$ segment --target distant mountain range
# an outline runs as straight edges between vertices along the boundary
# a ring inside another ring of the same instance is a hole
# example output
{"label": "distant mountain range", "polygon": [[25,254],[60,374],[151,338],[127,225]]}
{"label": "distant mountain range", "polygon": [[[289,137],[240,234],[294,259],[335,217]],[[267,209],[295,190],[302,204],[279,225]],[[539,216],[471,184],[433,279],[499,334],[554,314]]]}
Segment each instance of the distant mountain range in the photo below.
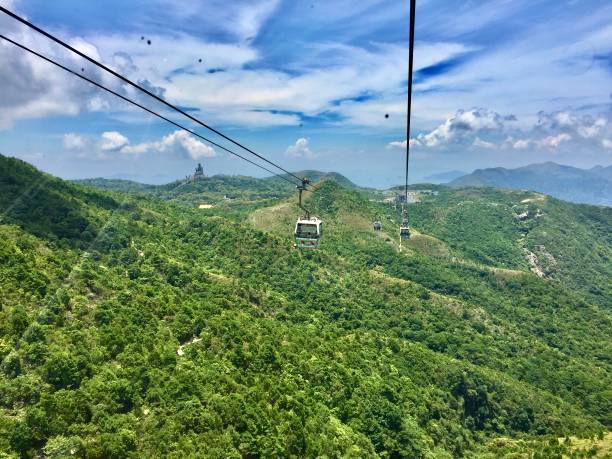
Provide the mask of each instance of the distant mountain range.
{"label": "distant mountain range", "polygon": [[456,170],[444,172],[439,173],[435,173],[424,177],[425,181],[430,183],[439,184],[445,183],[451,181],[468,174],[468,172]]}
{"label": "distant mountain range", "polygon": [[572,202],[612,206],[612,166],[596,166],[590,169],[583,169],[562,165],[552,162],[534,164],[514,169],[498,168],[478,169],[471,173],[450,181],[448,185],[455,188],[468,187],[491,187],[513,189],[525,189],[545,193],[557,198]]}

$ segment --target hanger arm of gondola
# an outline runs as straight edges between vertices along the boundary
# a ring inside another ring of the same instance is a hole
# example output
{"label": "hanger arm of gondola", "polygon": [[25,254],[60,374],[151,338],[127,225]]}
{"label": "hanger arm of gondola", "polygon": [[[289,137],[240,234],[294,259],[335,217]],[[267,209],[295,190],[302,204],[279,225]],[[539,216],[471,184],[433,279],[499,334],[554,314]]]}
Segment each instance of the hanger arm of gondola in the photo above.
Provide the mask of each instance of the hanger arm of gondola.
{"label": "hanger arm of gondola", "polygon": [[296,186],[298,190],[298,204],[299,208],[303,210],[305,212],[306,218],[310,218],[310,214],[309,210],[304,207],[303,202],[303,192],[307,190],[306,186],[310,183],[308,179],[304,178],[303,178],[301,184]]}

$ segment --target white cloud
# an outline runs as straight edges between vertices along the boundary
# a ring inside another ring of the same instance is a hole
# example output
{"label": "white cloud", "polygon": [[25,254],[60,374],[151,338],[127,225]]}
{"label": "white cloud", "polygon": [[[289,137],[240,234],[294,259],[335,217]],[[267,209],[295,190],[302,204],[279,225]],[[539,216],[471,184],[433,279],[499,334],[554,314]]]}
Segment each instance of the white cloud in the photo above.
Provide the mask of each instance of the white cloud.
{"label": "white cloud", "polygon": [[424,134],[419,134],[416,139],[419,145],[430,148],[443,147],[453,144],[461,143],[468,144],[479,143],[475,146],[483,147],[485,141],[477,136],[481,134],[501,133],[503,131],[505,118],[496,112],[485,108],[475,108],[468,110],[459,109],[453,116],[446,119],[446,121],[428,133]]}
{"label": "white cloud", "polygon": [[124,144],[119,151],[124,154],[129,154],[136,155],[155,152],[164,153],[168,152],[177,153],[186,158],[197,159],[216,156],[216,153],[214,149],[195,138],[185,131],[177,130],[158,141],[148,142],[132,145]]}
{"label": "white cloud", "polygon": [[495,143],[483,140],[479,137],[476,137],[476,138],[472,144],[474,147],[486,149],[492,149],[496,148],[496,144]]}
{"label": "white cloud", "polygon": [[121,149],[129,144],[128,138],[124,136],[120,133],[116,131],[110,131],[104,132],[101,136],[102,138],[99,145],[102,151],[117,151]]}
{"label": "white cloud", "polygon": [[242,38],[246,39],[253,38],[257,35],[262,25],[267,19],[276,9],[280,3],[280,0],[266,0],[259,3],[252,2],[250,7],[239,10],[237,17],[237,28]]}
{"label": "white cloud", "polygon": [[[209,43],[184,34],[177,34],[170,36],[152,36],[156,46],[144,46],[138,35],[95,35],[84,37],[68,37],[67,41],[82,52],[105,63],[158,94],[163,94],[171,73],[180,68],[203,73],[212,68],[235,69],[257,58],[257,51],[247,46],[218,43]],[[0,40],[0,60],[3,68],[11,71],[0,71],[0,86],[2,90],[0,101],[0,129],[10,128],[16,120],[62,115],[77,115],[81,112],[114,110],[120,112],[132,109],[127,104],[108,94],[27,53],[4,40]],[[135,90],[121,84],[118,80],[72,54],[52,45],[25,27],[15,26],[13,21],[5,24],[10,29],[12,38],[79,72],[83,69],[87,76],[122,94],[141,100],[144,96]],[[0,16],[0,24],[5,25],[4,19]]]}
{"label": "white cloud", "polygon": [[19,4],[19,0],[0,0],[0,5],[10,10],[14,11],[17,4],[18,2]]}
{"label": "white cloud", "polygon": [[175,0],[156,0],[152,3],[175,20],[184,23],[195,19],[200,29],[209,31],[214,35],[221,32],[231,35],[241,41],[256,37],[267,19],[272,15],[280,3],[280,0],[233,0],[229,2],[225,0],[208,0],[204,2],[183,2],[178,8]]}
{"label": "white cloud", "polygon": [[520,139],[513,142],[512,143],[512,147],[515,149],[521,150],[525,150],[529,148],[531,144],[531,140],[522,139]]}
{"label": "white cloud", "polygon": [[515,140],[511,138],[507,139],[506,144],[517,150],[526,150],[532,148],[545,148],[554,149],[558,148],[561,144],[572,140],[572,136],[566,133],[559,133],[561,134],[547,136],[543,138],[528,138]]}
{"label": "white cloud", "polygon": [[98,96],[93,96],[87,103],[87,110],[94,112],[109,111],[111,107],[108,99],[103,98]]}
{"label": "white cloud", "polygon": [[572,139],[571,135],[566,133],[562,133],[554,136],[548,136],[540,140],[536,141],[536,143],[539,147],[546,148],[544,147],[551,148],[557,148],[560,144],[568,141]]}
{"label": "white cloud", "polygon": [[62,140],[64,148],[71,150],[81,150],[85,148],[88,144],[87,139],[77,134],[72,133],[68,133],[64,135]]}
{"label": "white cloud", "polygon": [[[402,140],[404,141],[393,141],[387,144],[387,149],[392,149],[392,148],[405,150],[407,146],[407,144],[406,140]],[[410,139],[410,145],[411,147],[415,147],[420,145],[418,140],[416,139]]]}
{"label": "white cloud", "polygon": [[69,40],[69,43],[72,47],[90,57],[93,59],[100,61],[101,57],[96,46],[90,43],[81,37],[76,37]]}
{"label": "white cloud", "polygon": [[297,157],[312,158],[316,155],[312,152],[309,147],[309,140],[305,138],[298,138],[294,145],[287,146],[285,154],[291,157]]}
{"label": "white cloud", "polygon": [[[67,38],[71,44],[86,54],[101,60],[129,77],[155,89],[155,93],[164,93],[168,99],[186,106],[203,108],[208,122],[255,126],[298,125],[300,116],[283,112],[300,112],[314,117],[326,112],[338,114],[336,124],[368,126],[399,126],[404,108],[404,95],[399,90],[406,76],[406,50],[403,44],[371,43],[365,48],[326,41],[312,42],[298,58],[292,59],[292,69],[282,70],[249,69],[244,66],[261,58],[259,51],[252,44],[207,42],[181,32],[170,35],[147,35],[153,45],[148,46],[135,34],[92,35]],[[16,117],[14,109],[3,112],[0,101],[0,123],[6,115],[5,126],[16,119],[62,114],[74,115],[86,111],[125,111],[125,104],[61,73],[42,63],[48,74],[59,74],[51,83],[47,74],[40,74],[45,87],[66,88],[55,94],[51,91],[25,91],[39,107],[29,107],[21,104],[22,110]],[[241,3],[227,8],[224,27],[237,30],[237,35],[244,39],[257,35],[262,25],[278,7],[280,0],[260,0]],[[416,71],[474,50],[473,46],[450,42],[418,42]],[[70,57],[79,71],[82,65],[87,74],[131,96],[142,97],[132,89],[124,87],[106,75],[98,72],[90,65]],[[214,7],[187,6],[179,13],[173,10],[169,14],[192,18],[205,15],[202,10],[214,10]],[[18,74],[33,88],[42,85],[25,69]],[[65,56],[55,48],[49,47],[44,50],[52,57]],[[365,93],[372,94],[373,100],[357,101],[353,99]],[[24,59],[20,50],[12,50],[11,54]],[[394,114],[391,120],[385,120],[384,113]],[[80,85],[80,91],[73,90]]]}
{"label": "white cloud", "polygon": [[595,117],[589,115],[579,116],[566,110],[549,113],[539,112],[538,128],[542,130],[556,131],[560,131],[574,135],[586,139],[594,139],[602,136],[611,125],[605,115],[599,115]]}
{"label": "white cloud", "polygon": [[602,146],[607,149],[612,149],[612,140],[604,139],[602,141]]}
{"label": "white cloud", "polygon": [[[0,40],[0,61],[5,71],[0,70],[0,86],[2,93],[0,100],[0,129],[10,128],[16,120],[62,115],[76,115],[89,109],[99,110],[103,109],[102,98],[107,97],[96,88],[69,75],[64,71],[55,67],[3,40]],[[35,33],[12,21],[5,25],[11,32],[11,37],[18,42],[35,49],[44,55],[48,56],[79,72],[84,64],[72,54],[63,51]],[[116,90],[123,91],[116,80],[107,78],[94,68],[87,67],[86,72],[89,77],[102,82]],[[91,54],[96,54],[95,47],[83,39],[76,39],[74,43]],[[5,27],[4,15],[0,20],[0,24]]]}
{"label": "white cloud", "polygon": [[[368,49],[327,43],[312,45],[310,53],[301,59],[297,71],[293,73],[277,70],[266,70],[234,69],[230,71],[211,74],[184,73],[176,76],[167,88],[167,95],[181,103],[204,107],[208,115],[226,122],[232,122],[232,113],[243,113],[255,110],[300,112],[310,116],[317,116],[323,113],[338,114],[336,124],[370,126],[389,126],[393,123],[401,123],[401,117],[405,111],[405,98],[402,87],[407,70],[405,46],[385,43],[375,43]],[[468,48],[452,43],[430,45],[431,55],[425,54],[423,65],[429,65],[464,52]],[[269,117],[288,124],[295,124],[295,118],[279,113],[271,113]],[[354,100],[363,94],[371,95],[369,100]],[[391,120],[385,120],[384,113],[394,115]],[[270,121],[260,116],[261,126]]]}
{"label": "white cloud", "polygon": [[299,116],[291,114],[273,113],[265,111],[234,110],[236,111],[226,112],[222,115],[224,121],[245,126],[264,126],[268,127],[277,126],[297,125],[301,122]]}
{"label": "white cloud", "polygon": [[173,148],[180,147],[193,159],[215,156],[215,150],[211,147],[203,143],[184,131],[175,131],[175,132],[163,138],[161,142],[160,151],[165,151]]}
{"label": "white cloud", "polygon": [[[189,35],[179,33],[171,35],[152,35],[152,46],[143,45],[140,35],[95,35],[67,38],[71,44],[86,54],[98,59],[172,101],[186,106],[204,108],[208,122],[255,126],[298,125],[300,116],[283,112],[300,112],[314,117],[326,112],[337,114],[341,124],[368,126],[399,126],[405,108],[404,95],[399,91],[406,74],[406,46],[386,43],[373,43],[368,49],[334,43],[314,43],[308,47],[311,51],[300,58],[294,71],[262,69],[252,70],[244,67],[262,57],[252,45],[207,42]],[[0,101],[0,122],[5,128],[18,119],[62,115],[74,115],[87,111],[124,111],[128,109],[126,104],[5,43],[0,43],[0,60],[16,71],[0,73],[0,84],[11,93],[21,95],[14,101]],[[78,71],[83,68],[87,75],[126,95],[141,98],[141,94],[79,59],[43,42],[41,47],[36,37],[26,30],[21,30],[19,40],[36,47],[51,57],[59,59]],[[419,58],[416,69],[432,65],[466,52],[472,48],[456,43],[419,43]],[[277,6],[278,0],[268,0],[244,9],[244,19],[237,13],[233,16],[236,21],[245,21],[241,27],[245,33],[257,24]],[[372,100],[356,101],[352,99],[365,93],[372,94]],[[385,120],[384,113],[392,114],[391,120]]]}
{"label": "white cloud", "polygon": [[581,136],[585,138],[593,138],[598,136],[606,127],[608,123],[606,119],[602,117],[599,117],[591,123],[586,125],[579,126],[578,131]]}

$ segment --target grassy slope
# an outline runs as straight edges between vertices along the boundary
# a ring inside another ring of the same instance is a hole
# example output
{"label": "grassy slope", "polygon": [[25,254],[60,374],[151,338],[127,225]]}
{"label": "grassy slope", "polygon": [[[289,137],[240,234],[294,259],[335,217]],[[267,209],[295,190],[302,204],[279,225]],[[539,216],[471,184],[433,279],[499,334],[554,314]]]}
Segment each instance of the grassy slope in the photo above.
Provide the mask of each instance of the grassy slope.
{"label": "grassy slope", "polygon": [[[469,259],[448,259],[451,243],[424,236],[398,257],[389,214],[385,218],[383,235],[370,231],[371,219],[386,211],[356,194],[327,182],[308,203],[326,219],[325,240],[322,251],[302,256],[291,248],[290,236],[297,211],[291,203],[256,211],[245,220],[151,200],[129,200],[111,208],[98,192],[100,203],[88,204],[90,192],[53,181],[61,206],[73,203],[98,226],[93,240],[84,248],[16,217],[0,227],[1,337],[2,374],[0,378],[0,448],[30,454],[42,449],[52,458],[66,448],[106,457],[136,451],[150,455],[203,451],[212,456],[250,455],[444,457],[459,456],[492,436],[598,431],[597,419],[609,425],[606,390],[610,383],[610,316],[571,291],[525,274],[482,266]],[[22,174],[17,189],[26,189],[38,175],[15,164]],[[43,204],[40,214],[52,213]]]}

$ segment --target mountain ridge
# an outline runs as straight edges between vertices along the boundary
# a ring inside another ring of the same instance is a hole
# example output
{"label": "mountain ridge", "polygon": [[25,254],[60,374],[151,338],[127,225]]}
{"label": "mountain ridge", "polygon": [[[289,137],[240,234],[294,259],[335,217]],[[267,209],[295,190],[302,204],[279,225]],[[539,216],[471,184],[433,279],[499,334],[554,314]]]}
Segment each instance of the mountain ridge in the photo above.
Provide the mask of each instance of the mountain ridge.
{"label": "mountain ridge", "polygon": [[588,169],[581,169],[570,166],[562,165],[550,161],[543,163],[537,163],[513,169],[509,169],[501,167],[482,169],[477,169],[470,174],[452,180],[447,185],[455,188],[464,187],[479,187],[483,186],[512,189],[526,189],[543,193],[572,202],[612,206],[612,166],[605,167],[601,166]]}

